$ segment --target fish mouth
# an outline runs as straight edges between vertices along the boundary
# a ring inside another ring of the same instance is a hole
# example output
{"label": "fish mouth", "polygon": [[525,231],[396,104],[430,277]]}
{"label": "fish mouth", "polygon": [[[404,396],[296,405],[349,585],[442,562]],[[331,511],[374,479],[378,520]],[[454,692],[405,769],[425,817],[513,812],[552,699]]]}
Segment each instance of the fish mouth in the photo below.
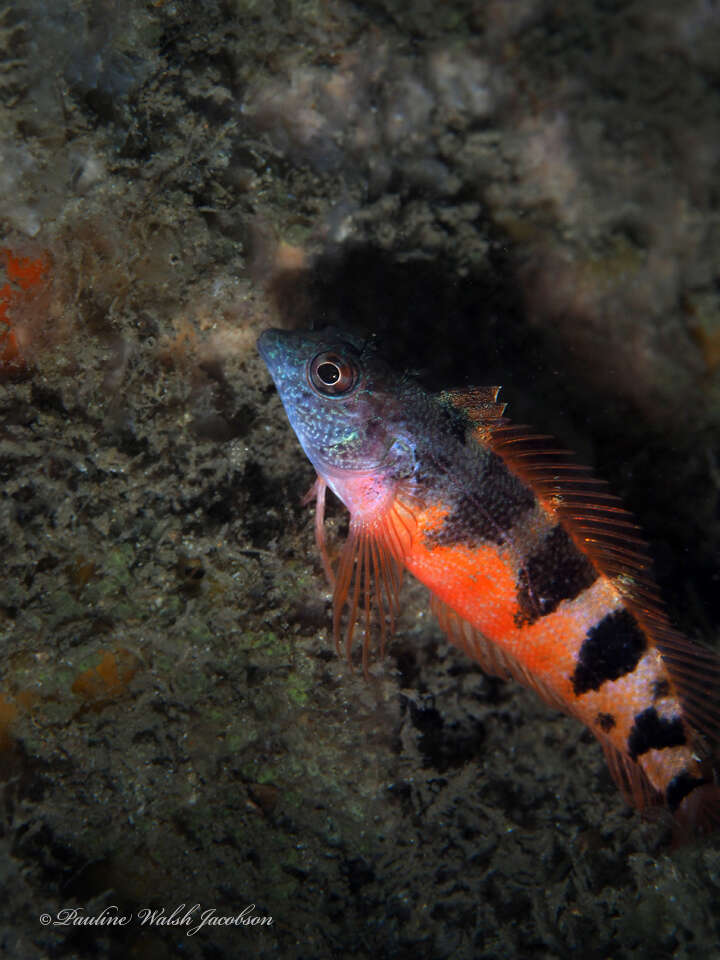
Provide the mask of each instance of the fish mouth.
{"label": "fish mouth", "polygon": [[257,341],[257,348],[260,355],[266,364],[270,365],[270,355],[273,347],[278,345],[278,331],[274,329],[268,329],[261,333]]}
{"label": "fish mouth", "polygon": [[271,328],[262,332],[257,341],[257,349],[268,370],[275,384],[279,386],[279,378],[286,366],[288,358],[287,353],[287,333],[282,330]]}

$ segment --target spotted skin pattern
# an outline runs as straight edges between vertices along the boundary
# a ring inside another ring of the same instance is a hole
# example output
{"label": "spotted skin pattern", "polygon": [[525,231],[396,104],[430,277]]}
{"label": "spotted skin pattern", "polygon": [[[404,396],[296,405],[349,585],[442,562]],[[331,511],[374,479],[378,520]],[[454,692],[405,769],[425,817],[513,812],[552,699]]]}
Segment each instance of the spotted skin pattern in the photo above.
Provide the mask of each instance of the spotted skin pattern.
{"label": "spotted skin pattern", "polygon": [[[710,830],[720,819],[720,797],[713,754],[720,726],[717,695],[720,672],[718,656],[685,640],[670,628],[648,571],[648,559],[631,518],[590,474],[572,464],[550,439],[508,424],[495,387],[430,395],[410,379],[396,376],[371,344],[332,330],[317,332],[266,331],[258,343],[298,437],[318,474],[317,538],[334,590],[334,631],[338,648],[344,632],[346,650],[350,653],[355,620],[364,614],[363,664],[367,663],[373,607],[383,635],[396,610],[400,569],[406,569],[430,589],[433,608],[446,635],[491,673],[513,677],[588,726],[601,742],[614,777],[629,802],[641,808],[664,803],[683,832]],[[335,576],[324,545],[322,514],[325,486],[329,486],[351,511],[350,532]]]}

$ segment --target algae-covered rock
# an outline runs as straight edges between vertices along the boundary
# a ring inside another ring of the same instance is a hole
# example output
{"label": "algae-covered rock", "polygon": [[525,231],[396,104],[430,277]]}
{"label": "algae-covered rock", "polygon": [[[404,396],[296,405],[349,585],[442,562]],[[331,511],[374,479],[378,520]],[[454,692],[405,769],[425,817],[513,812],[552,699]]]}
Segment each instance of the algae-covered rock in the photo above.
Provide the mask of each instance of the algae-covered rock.
{"label": "algae-covered rock", "polygon": [[[717,643],[718,431],[720,424],[717,245],[717,16],[707,3],[516,3],[186,2],[116,5],[28,0],[0,13],[0,541],[4,560],[0,602],[0,767],[4,815],[0,835],[0,943],[7,957],[338,957],[489,958],[501,956],[711,957],[718,947],[718,838],[673,851],[667,828],[626,810],[598,748],[580,728],[511,684],[486,677],[442,638],[418,584],[405,585],[396,636],[367,679],[333,650],[329,590],[315,546],[312,508],[301,501],[314,479],[254,347],[264,327],[336,324],[373,336],[399,372],[416,371],[431,389],[502,382],[512,418],[560,435],[626,499],[647,531],[672,619],[691,635]],[[129,919],[125,925],[54,924],[63,909],[98,918],[106,907]],[[333,558],[345,533],[344,511],[330,503],[327,540]]]}

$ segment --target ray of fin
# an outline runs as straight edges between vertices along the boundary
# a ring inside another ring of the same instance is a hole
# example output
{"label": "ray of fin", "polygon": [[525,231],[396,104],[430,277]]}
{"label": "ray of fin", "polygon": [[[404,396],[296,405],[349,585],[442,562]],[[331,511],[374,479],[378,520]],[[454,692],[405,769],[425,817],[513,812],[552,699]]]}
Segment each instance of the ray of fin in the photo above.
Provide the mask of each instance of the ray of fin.
{"label": "ray of fin", "polygon": [[314,531],[317,548],[320,554],[323,567],[326,577],[331,587],[335,586],[335,577],[327,550],[324,527],[324,519],[327,485],[324,479],[318,474],[315,481],[301,501],[303,505],[307,505],[315,498],[316,503]]}
{"label": "ray of fin", "polygon": [[653,636],[674,681],[683,704],[684,714],[692,726],[716,744],[720,744],[720,656],[714,651],[691,642],[664,622],[653,631]]}
{"label": "ray of fin", "polygon": [[611,775],[628,805],[633,806],[640,810],[663,805],[664,798],[661,793],[653,787],[639,764],[624,753],[617,749],[609,739],[602,737],[600,740]]}
{"label": "ray of fin", "polygon": [[343,546],[334,580],[333,605],[333,636],[338,653],[342,648],[350,661],[357,618],[361,615],[364,629],[362,656],[363,671],[367,674],[372,633],[373,613],[378,621],[380,637],[380,655],[383,656],[388,636],[392,634],[399,607],[398,597],[402,580],[402,559],[415,522],[413,511],[409,505],[397,498],[382,515],[366,520],[352,517],[347,538]]}
{"label": "ray of fin", "polygon": [[501,421],[503,417],[507,404],[497,401],[501,386],[487,386],[443,391],[439,395],[439,399],[442,403],[449,404],[462,411],[479,428],[487,428],[490,423]]}
{"label": "ray of fin", "polygon": [[497,418],[503,417],[507,404],[502,402],[498,402],[497,399],[502,387],[498,385],[493,386],[485,385],[444,390],[440,394],[440,398],[444,401],[448,401],[456,406],[486,411],[485,416],[493,415]]}

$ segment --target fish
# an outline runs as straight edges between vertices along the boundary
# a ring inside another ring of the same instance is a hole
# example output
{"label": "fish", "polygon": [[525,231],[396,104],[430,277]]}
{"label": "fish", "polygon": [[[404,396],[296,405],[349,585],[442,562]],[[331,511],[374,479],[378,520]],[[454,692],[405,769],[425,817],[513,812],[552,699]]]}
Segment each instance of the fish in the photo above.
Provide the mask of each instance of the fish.
{"label": "fish", "polygon": [[[412,376],[392,370],[375,340],[331,328],[315,331],[268,329],[259,336],[258,349],[276,386],[291,425],[317,476],[305,501],[315,500],[315,538],[333,594],[333,634],[336,647],[350,658],[358,619],[363,623],[362,666],[367,674],[372,637],[378,637],[381,656],[398,618],[403,571],[409,572],[429,589],[431,607],[446,638],[476,661],[487,674],[516,680],[588,727],[602,746],[612,776],[627,802],[640,811],[668,811],[679,843],[720,825],[720,701],[720,655],[688,639],[671,625],[652,577],[649,552],[633,519],[607,487],[551,437],[510,421],[496,385],[430,393]],[[323,532],[327,488],[340,499],[350,513],[348,535],[333,565]]]}

